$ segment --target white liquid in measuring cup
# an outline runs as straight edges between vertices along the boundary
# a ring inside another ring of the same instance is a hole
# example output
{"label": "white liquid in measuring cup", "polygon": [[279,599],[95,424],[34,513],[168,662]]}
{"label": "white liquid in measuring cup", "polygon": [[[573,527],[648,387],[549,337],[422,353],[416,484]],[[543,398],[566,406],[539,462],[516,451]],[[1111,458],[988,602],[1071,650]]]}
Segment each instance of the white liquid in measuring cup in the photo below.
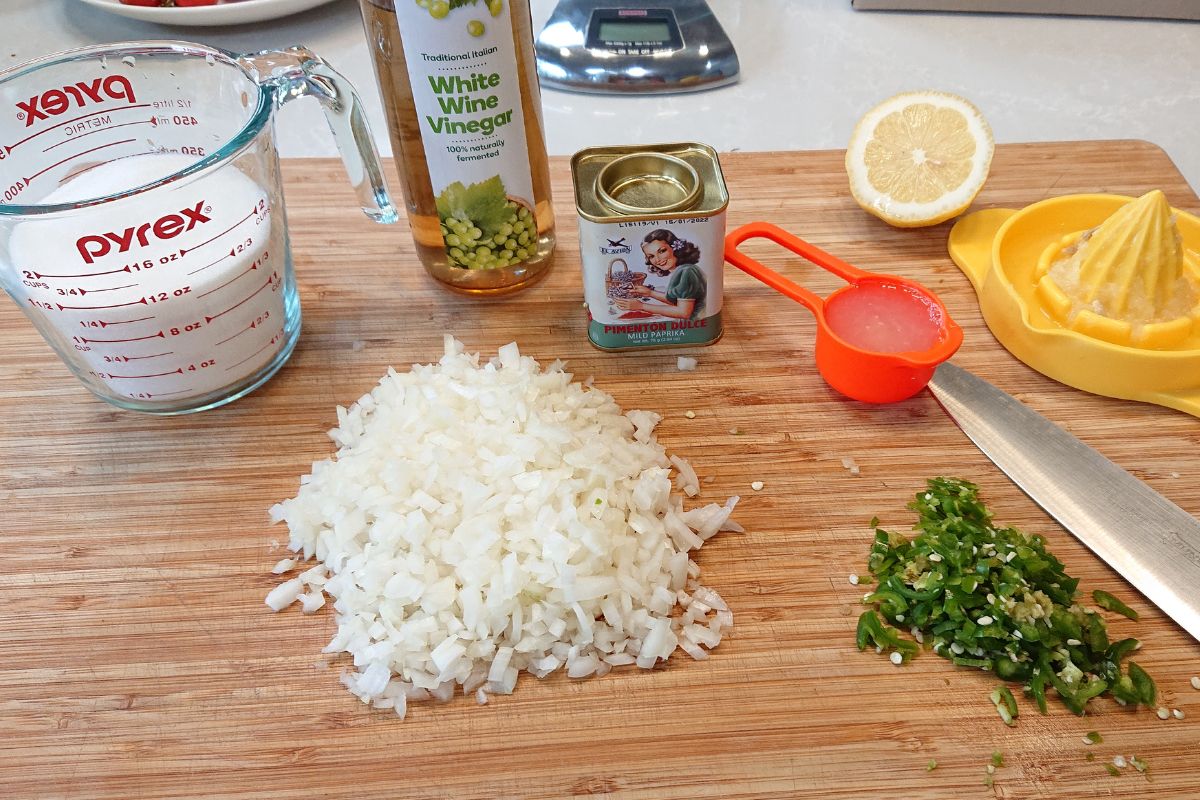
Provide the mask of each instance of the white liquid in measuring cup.
{"label": "white liquid in measuring cup", "polygon": [[[265,189],[230,165],[200,178],[80,211],[60,219],[43,219],[15,226],[7,248],[30,314],[43,320],[43,332],[91,370],[83,377],[100,380],[116,394],[138,401],[180,402],[234,385],[266,366],[285,344],[284,238],[272,235],[274,213]],[[139,186],[188,167],[196,159],[176,154],[145,154],[101,164],[73,178],[40,201],[44,204],[65,203],[108,195],[123,188]]]}

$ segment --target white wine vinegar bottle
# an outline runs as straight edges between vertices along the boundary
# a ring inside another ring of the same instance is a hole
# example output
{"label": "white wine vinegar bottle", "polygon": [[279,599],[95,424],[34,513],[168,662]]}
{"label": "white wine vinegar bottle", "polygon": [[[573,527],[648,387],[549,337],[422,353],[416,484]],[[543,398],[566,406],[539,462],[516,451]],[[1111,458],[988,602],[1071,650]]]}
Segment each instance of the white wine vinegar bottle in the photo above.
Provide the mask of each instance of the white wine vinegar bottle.
{"label": "white wine vinegar bottle", "polygon": [[524,288],[548,272],[555,239],[548,166],[528,0],[359,0],[380,86],[409,219],[420,260],[432,276],[455,289],[474,294],[492,294]]}

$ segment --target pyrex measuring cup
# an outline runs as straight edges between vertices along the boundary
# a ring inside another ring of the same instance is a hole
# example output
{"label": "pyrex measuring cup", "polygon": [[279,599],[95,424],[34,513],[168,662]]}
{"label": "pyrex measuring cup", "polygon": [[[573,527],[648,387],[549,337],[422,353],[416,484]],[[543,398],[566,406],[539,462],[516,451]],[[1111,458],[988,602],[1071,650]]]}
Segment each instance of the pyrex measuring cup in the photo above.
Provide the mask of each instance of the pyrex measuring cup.
{"label": "pyrex measuring cup", "polygon": [[[899,277],[862,271],[774,225],[766,223],[750,223],[727,234],[724,257],[735,266],[809,309],[818,321],[815,354],[818,370],[829,385],[852,399],[873,403],[896,402],[916,394],[928,383],[937,365],[950,358],[962,343],[962,332],[935,294],[917,283]],[[849,282],[823,299],[740,252],[738,246],[752,238],[767,238]]]}
{"label": "pyrex measuring cup", "polygon": [[120,407],[161,414],[203,410],[234,400],[262,384],[284,364],[299,335],[300,317],[274,140],[273,110],[293,98],[312,95],[322,104],[365,214],[385,223],[396,219],[357,96],[347,82],[314,54],[302,48],[240,56],[201,45],[178,42],[135,42],[71,50],[0,72],[0,283],[79,379],[95,394]]}

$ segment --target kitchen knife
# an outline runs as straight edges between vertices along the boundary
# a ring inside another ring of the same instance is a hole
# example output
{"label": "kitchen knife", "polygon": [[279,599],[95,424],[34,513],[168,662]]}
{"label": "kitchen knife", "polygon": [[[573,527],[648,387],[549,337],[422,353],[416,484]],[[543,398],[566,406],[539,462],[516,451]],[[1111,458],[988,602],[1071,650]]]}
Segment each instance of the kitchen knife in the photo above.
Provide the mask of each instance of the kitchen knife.
{"label": "kitchen knife", "polygon": [[1200,523],[1195,518],[1065,430],[987,382],[949,363],[942,363],[928,385],[934,397],[966,435],[1032,499],[1195,638],[1200,641]]}

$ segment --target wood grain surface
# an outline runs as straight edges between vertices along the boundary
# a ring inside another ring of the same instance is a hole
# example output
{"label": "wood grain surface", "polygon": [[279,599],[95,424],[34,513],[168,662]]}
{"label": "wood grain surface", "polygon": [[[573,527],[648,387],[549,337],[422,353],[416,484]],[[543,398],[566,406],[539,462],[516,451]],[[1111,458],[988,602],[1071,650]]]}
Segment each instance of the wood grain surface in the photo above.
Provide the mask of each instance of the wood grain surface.
{"label": "wood grain surface", "polygon": [[[181,418],[155,418],[110,408],[78,385],[12,303],[0,304],[0,744],[0,798],[256,798],[760,798],[1151,798],[1200,798],[1200,694],[1187,684],[1200,669],[1198,646],[1015,488],[950,422],[926,392],[898,405],[870,408],[828,390],[813,368],[813,321],[802,309],[732,269],[726,277],[726,337],[714,346],[683,351],[700,359],[696,372],[677,372],[675,349],[608,355],[586,342],[575,225],[566,159],[552,163],[560,240],[553,274],[526,292],[493,301],[460,297],[435,285],[417,265],[406,225],[375,226],[360,215],[338,162],[285,161],[286,195],[304,314],[304,331],[290,363],[262,389],[226,408]],[[414,706],[405,722],[362,705],[337,682],[344,660],[326,664],[319,653],[334,631],[331,611],[270,613],[263,603],[286,530],[268,526],[266,508],[293,493],[313,461],[331,455],[335,408],[366,393],[387,369],[437,359],[447,330],[483,352],[513,340],[544,362],[564,357],[580,379],[591,376],[625,407],[662,411],[661,441],[713,479],[701,499],[744,496],[736,516],[749,532],[715,539],[697,555],[705,579],[735,610],[735,632],[703,663],[680,655],[654,672],[623,668],[599,680],[521,677],[516,693],[479,708],[471,699]],[[1139,660],[1158,681],[1164,704],[1188,715],[1167,721],[1102,700],[1081,720],[1054,702],[1047,717],[1026,702],[1016,728],[1003,726],[986,696],[997,680],[926,654],[902,669],[852,644],[861,591],[846,576],[864,570],[872,515],[901,530],[913,522],[904,506],[926,478],[941,473],[975,480],[1000,521],[1044,534],[1088,594],[1099,587],[1123,596],[1144,615],[1139,623],[1110,618],[1113,633],[1143,639]],[[864,268],[915,277],[939,293],[967,336],[955,362],[1007,390],[1114,459],[1193,514],[1200,512],[1200,422],[1177,411],[1089,395],[1049,381],[1012,358],[983,326],[973,291],[944,252],[949,226],[896,231],[858,209],[849,197],[840,152],[723,155],[732,200],[729,224],[771,220]],[[1162,150],[1141,141],[1002,145],[977,207],[1020,205],[1080,190],[1136,194],[1160,186],[1175,206],[1200,212],[1198,200]],[[777,251],[749,250],[823,293],[833,281]],[[1101,766],[1118,754],[1148,759],[1151,773],[1110,776]],[[992,789],[984,786],[985,767],[994,749],[1006,756]],[[1090,729],[1102,732],[1104,744],[1087,747],[1081,739]]]}

